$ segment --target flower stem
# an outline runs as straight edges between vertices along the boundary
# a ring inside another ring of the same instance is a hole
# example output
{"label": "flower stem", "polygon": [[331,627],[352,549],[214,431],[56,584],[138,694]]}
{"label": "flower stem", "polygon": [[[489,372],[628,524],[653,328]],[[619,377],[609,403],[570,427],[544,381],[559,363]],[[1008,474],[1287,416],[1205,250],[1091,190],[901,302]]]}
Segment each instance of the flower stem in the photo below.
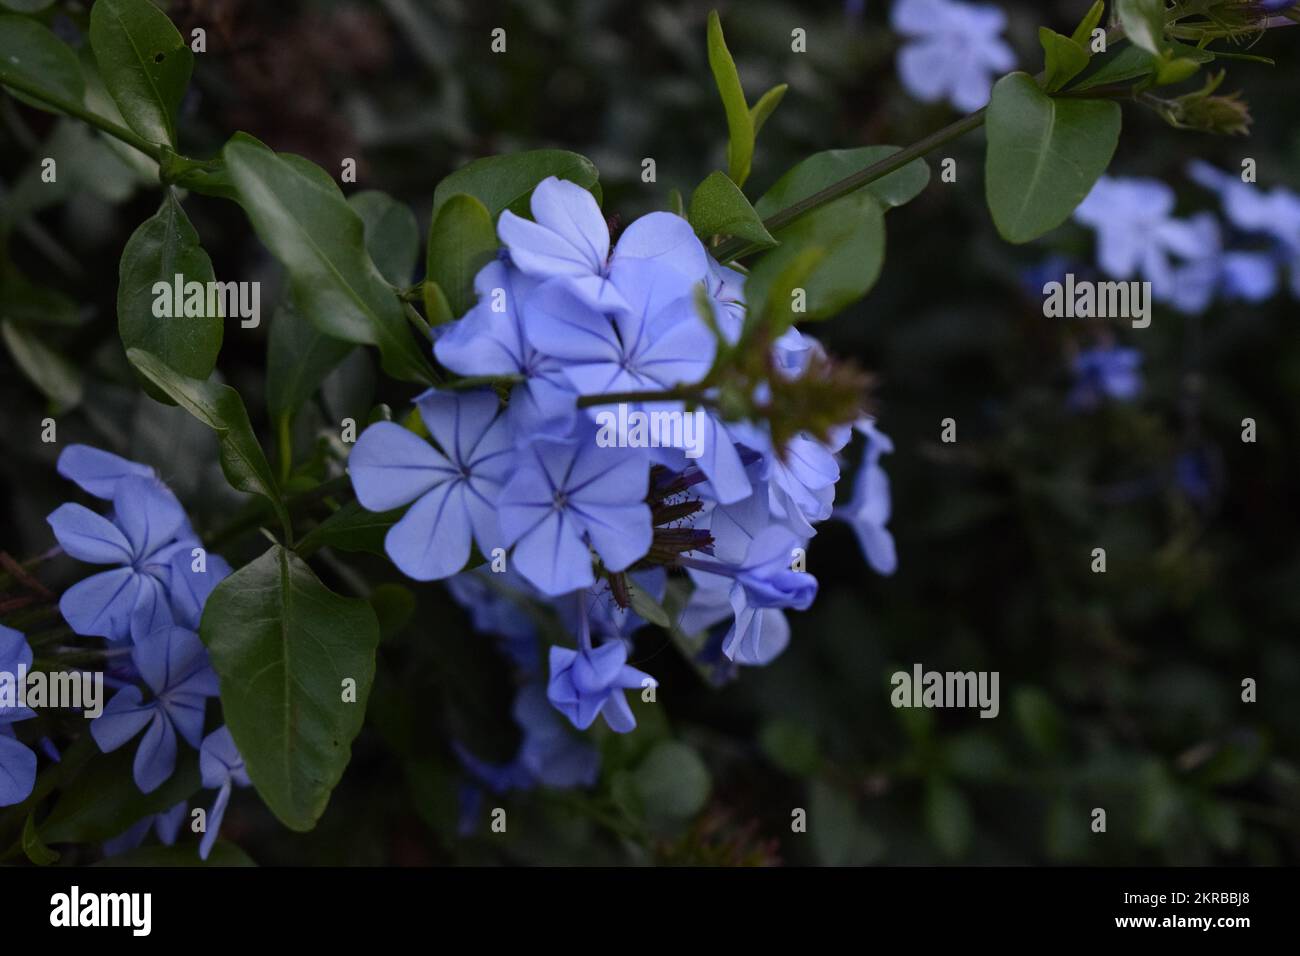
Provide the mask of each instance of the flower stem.
{"label": "flower stem", "polygon": [[156,162],[162,162],[162,149],[160,145],[149,141],[134,132],[92,112],[80,105],[58,97],[38,87],[29,84],[19,77],[10,76],[3,81],[3,85],[50,106],[67,115],[80,120],[116,138],[144,154]]}
{"label": "flower stem", "polygon": [[[943,128],[915,143],[834,183],[767,218],[763,223],[768,232],[773,232],[790,224],[809,212],[890,174],[947,143],[981,126],[985,121],[986,109],[981,109]],[[714,249],[714,257],[721,263],[729,262],[762,248],[731,237]]]}
{"label": "flower stem", "polygon": [[[987,107],[962,118],[886,158],[834,183],[765,219],[763,225],[769,233],[773,233],[815,209],[827,204],[892,173],[915,160],[983,125]],[[718,262],[725,264],[765,248],[733,237],[721,243],[711,250]],[[1187,0],[1166,10],[1166,25],[1171,26],[1188,17],[1203,14],[1212,6],[1203,0]],[[1125,38],[1124,28],[1116,23],[1106,33],[1107,48]],[[1087,98],[1120,98],[1125,95],[1122,91],[1107,88],[1103,91],[1087,91]],[[1053,95],[1071,95],[1066,92]],[[1041,83],[1042,73],[1037,78]]]}

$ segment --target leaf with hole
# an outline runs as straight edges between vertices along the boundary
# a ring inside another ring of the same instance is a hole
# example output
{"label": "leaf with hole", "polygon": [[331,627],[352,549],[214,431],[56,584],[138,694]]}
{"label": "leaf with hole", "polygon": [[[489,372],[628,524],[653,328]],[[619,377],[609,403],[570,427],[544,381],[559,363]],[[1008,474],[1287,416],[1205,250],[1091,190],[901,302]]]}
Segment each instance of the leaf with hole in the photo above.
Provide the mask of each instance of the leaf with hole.
{"label": "leaf with hole", "polygon": [[103,81],[129,127],[145,139],[155,143],[177,146],[176,117],[193,69],[193,54],[166,14],[148,0],[97,0],[91,8],[89,39]]}

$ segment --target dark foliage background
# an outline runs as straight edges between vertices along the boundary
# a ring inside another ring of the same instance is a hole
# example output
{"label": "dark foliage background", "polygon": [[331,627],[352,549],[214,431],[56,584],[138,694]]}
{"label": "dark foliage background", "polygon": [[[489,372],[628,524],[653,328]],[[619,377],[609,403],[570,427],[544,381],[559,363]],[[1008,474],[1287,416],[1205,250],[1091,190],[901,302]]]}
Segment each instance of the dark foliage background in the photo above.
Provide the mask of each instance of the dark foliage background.
{"label": "dark foliage background", "polygon": [[[1144,332],[1045,318],[1021,276],[1054,252],[1089,260],[1092,238],[1073,224],[1023,249],[999,241],[982,205],[982,133],[944,151],[959,161],[957,184],[937,183],[891,219],[885,276],[864,301],[816,330],[830,348],[877,374],[876,411],[899,451],[883,461],[893,480],[900,572],[885,580],[868,571],[847,528],[825,525],[809,556],[823,589],[780,660],[719,690],[708,687],[657,630],[642,631],[636,656],[661,682],[660,705],[639,707],[640,729],[625,739],[595,731],[605,762],[597,791],[508,795],[509,833],[458,836],[460,770],[448,742],[459,738],[486,757],[507,757],[515,746],[506,666],[441,587],[404,582],[384,561],[323,553],[315,564],[335,588],[365,591],[384,581],[394,609],[413,596],[411,617],[384,637],[368,721],[326,815],[310,835],[283,830],[249,790],[238,792],[223,832],[262,864],[738,862],[841,863],[1295,863],[1300,845],[1300,653],[1300,550],[1296,549],[1300,363],[1294,300],[1212,309],[1195,319],[1162,309]],[[383,0],[369,3],[178,0],[165,6],[183,31],[208,29],[181,124],[192,155],[211,155],[235,128],[336,171],[344,156],[357,159],[360,187],[389,190],[427,222],[437,180],[476,155],[555,145],[587,154],[600,168],[606,214],[625,223],[724,165],[725,124],[704,56],[705,2]],[[43,517],[72,492],[52,468],[60,446],[81,440],[159,465],[205,533],[234,513],[209,435],[182,412],[155,404],[136,388],[115,330],[116,263],[126,239],[157,201],[100,142],[6,98],[0,106],[0,186],[8,248],[0,310],[37,309],[81,399],[59,415],[59,445],[38,440],[50,404],[0,350],[0,547],[21,560],[53,545]],[[752,196],[812,151],[877,143],[908,144],[954,118],[946,107],[920,106],[898,87],[885,4],[749,2],[720,4],[729,42],[751,96],[782,80],[792,89],[758,141]],[[1192,156],[1235,169],[1246,155],[1258,160],[1261,184],[1300,187],[1300,28],[1266,36],[1252,52],[1279,59],[1277,68],[1235,63],[1227,86],[1245,89],[1256,120],[1248,140],[1173,131],[1152,114],[1129,108],[1113,174],[1158,176],[1175,185],[1187,212],[1213,205],[1182,173]],[[1142,350],[1147,388],[1139,401],[1080,416],[1066,410],[1070,353],[1111,332]],[[888,674],[917,662],[936,670],[999,670],[1003,710],[993,721],[969,711],[893,710]],[[625,800],[649,751],[669,737],[700,754],[712,780],[704,810],[685,819]],[[279,281],[273,264],[233,204],[195,196],[185,204],[221,279],[263,279],[265,312]],[[359,354],[337,371],[295,437],[304,454],[380,400],[400,408],[411,391],[379,378],[373,358]],[[264,429],[266,321],[255,331],[229,324],[219,366]],[[1080,0],[1004,2],[1021,65],[1037,70],[1039,21],[1068,32],[1087,5]],[[1176,481],[1175,461],[1189,451],[1208,462],[1209,494],[1192,496]],[[37,162],[54,148],[68,174],[58,195],[36,182]],[[66,586],[82,569],[60,561],[41,570],[47,586]],[[236,567],[262,550],[255,535],[225,549]],[[83,5],[60,2],[64,35],[74,39]],[[809,833],[790,833],[794,807],[810,811]],[[939,443],[940,420],[957,419],[958,443]],[[808,30],[808,54],[790,52],[792,27]],[[1090,573],[1090,551],[1107,549],[1109,573]],[[1108,832],[1089,832],[1091,808],[1107,809]],[[1259,442],[1241,443],[1242,417],[1258,420]],[[489,32],[507,29],[508,53],[490,53]],[[640,182],[641,158],[656,158],[658,182]],[[1240,701],[1244,677],[1259,681],[1258,703]]]}

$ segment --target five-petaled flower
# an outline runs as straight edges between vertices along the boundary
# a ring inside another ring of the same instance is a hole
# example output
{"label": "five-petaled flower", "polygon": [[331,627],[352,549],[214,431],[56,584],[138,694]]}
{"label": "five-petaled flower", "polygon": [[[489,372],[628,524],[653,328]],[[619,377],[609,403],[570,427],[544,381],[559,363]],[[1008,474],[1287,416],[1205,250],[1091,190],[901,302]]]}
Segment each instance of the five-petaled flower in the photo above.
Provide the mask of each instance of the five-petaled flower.
{"label": "five-petaled flower", "polygon": [[588,729],[598,714],[603,715],[610,728],[624,734],[635,728],[636,722],[623,691],[658,686],[653,678],[641,671],[626,664],[627,648],[623,641],[613,640],[592,649],[576,650],[552,646],[550,654],[550,676],[547,691],[550,702],[579,729]]}
{"label": "five-petaled flower", "polygon": [[150,793],[172,776],[177,758],[177,733],[193,747],[199,747],[202,738],[206,699],[218,694],[218,679],[209,664],[206,650],[195,633],[176,626],[168,625],[136,638],[130,654],[141,677],[154,696],[146,701],[139,687],[129,686],[119,691],[107,704],[101,716],[91,722],[91,733],[102,751],[111,753],[145,730],[134,759],[133,776],[142,792]]}
{"label": "five-petaled flower", "polygon": [[499,413],[496,395],[486,390],[456,394],[430,390],[416,400],[422,418],[438,448],[401,426],[385,421],[370,426],[359,438],[349,460],[349,469],[359,502],[368,510],[381,512],[416,502],[385,536],[386,552],[401,571],[416,580],[444,579],[460,571],[468,560],[472,540],[485,555],[501,543],[495,511],[500,490],[511,470],[514,453],[509,428]]}

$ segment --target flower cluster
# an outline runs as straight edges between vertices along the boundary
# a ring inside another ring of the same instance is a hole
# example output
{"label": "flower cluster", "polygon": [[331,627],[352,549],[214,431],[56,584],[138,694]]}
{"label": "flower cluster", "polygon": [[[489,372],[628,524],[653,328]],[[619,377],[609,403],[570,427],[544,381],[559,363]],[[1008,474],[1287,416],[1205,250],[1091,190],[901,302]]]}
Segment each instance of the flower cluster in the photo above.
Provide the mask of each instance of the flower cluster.
{"label": "flower cluster", "polygon": [[1220,194],[1225,223],[1208,210],[1183,218],[1174,216],[1176,197],[1171,187],[1155,179],[1102,177],[1074,213],[1075,220],[1096,232],[1098,268],[1113,279],[1150,281],[1153,297],[1184,313],[1201,313],[1215,300],[1261,302],[1276,295],[1289,271],[1291,295],[1300,297],[1300,196],[1279,187],[1268,191],[1200,161],[1188,167],[1193,181]]}
{"label": "flower cluster", "polygon": [[[63,617],[76,634],[107,639],[108,683],[119,688],[89,729],[101,752],[113,752],[139,737],[133,765],[134,782],[143,793],[152,793],[172,777],[177,764],[180,739],[199,751],[204,786],[219,791],[200,845],[201,856],[206,859],[216,838],[232,782],[247,786],[249,781],[225,726],[203,737],[208,699],[218,696],[218,679],[197,632],[206,599],[232,569],[223,558],[206,552],[175,495],[150,467],[86,445],[71,445],[61,453],[57,471],[94,497],[113,503],[107,517],[74,502],[61,505],[46,518],[64,552],[83,562],[118,566],[81,580],[64,592],[59,605]],[[152,828],[168,846],[175,841],[188,804],[183,802],[164,812],[141,820],[105,845],[110,855],[137,846]],[[7,774],[30,793],[36,759],[11,759],[5,738],[0,739],[0,788]],[[31,665],[31,650],[13,646],[6,629],[0,629],[0,671],[13,654]],[[217,765],[235,768],[218,774]]]}
{"label": "flower cluster", "polygon": [[892,8],[891,21],[893,28],[908,39],[898,52],[897,69],[902,84],[909,93],[924,102],[947,101],[961,112],[974,112],[988,103],[995,78],[1015,68],[1015,55],[1001,36],[1006,26],[1006,15],[995,6],[946,0],[897,0]]}
{"label": "flower cluster", "polygon": [[[385,549],[397,568],[416,580],[450,579],[453,594],[470,608],[476,627],[505,637],[511,656],[536,657],[537,646],[519,602],[548,604],[576,637],[577,648],[551,647],[545,696],[579,729],[601,716],[617,732],[636,726],[625,692],[651,689],[655,680],[630,663],[631,632],[643,622],[630,607],[633,592],[653,602],[663,595],[668,571],[689,577],[695,586],[681,619],[694,632],[723,629],[722,653],[732,664],[765,665],[784,649],[790,632],[783,612],[808,608],[818,584],[805,569],[805,551],[818,523],[833,516],[841,453],[853,434],[850,422],[834,429],[828,441],[803,432],[778,446],[765,422],[725,420],[708,379],[720,352],[740,342],[745,329],[744,274],[713,261],[685,218],[654,212],[631,223],[614,244],[593,195],[578,185],[552,177],[537,185],[531,199],[532,220],[504,211],[498,223],[502,252],[476,275],[477,303],[438,334],[433,353],[446,370],[496,387],[430,389],[416,399],[419,426],[375,422],[358,439],[347,465],[360,504],[377,513],[409,506],[387,533]],[[525,731],[525,745],[514,765],[490,767],[464,757],[477,779],[490,789],[546,780],[555,761],[569,779],[585,779],[589,764],[575,752],[561,749],[550,725],[536,715],[537,675],[524,666],[525,688],[515,714]],[[873,567],[890,574],[895,562],[888,531],[888,485],[877,462],[889,441],[864,422],[868,448],[854,503],[840,515],[858,531]],[[791,328],[772,342],[765,362],[782,382],[796,382],[817,367],[820,345]]]}
{"label": "flower cluster", "polygon": [[62,452],[56,465],[59,473],[95,497],[113,503],[107,518],[77,503],[64,503],[46,518],[64,552],[82,562],[115,567],[83,579],[67,590],[60,599],[60,611],[75,633],[121,641],[140,637],[172,623],[196,631],[203,603],[216,585],[232,571],[228,563],[218,555],[207,555],[174,494],[150,467],[86,445],[71,445]]}

